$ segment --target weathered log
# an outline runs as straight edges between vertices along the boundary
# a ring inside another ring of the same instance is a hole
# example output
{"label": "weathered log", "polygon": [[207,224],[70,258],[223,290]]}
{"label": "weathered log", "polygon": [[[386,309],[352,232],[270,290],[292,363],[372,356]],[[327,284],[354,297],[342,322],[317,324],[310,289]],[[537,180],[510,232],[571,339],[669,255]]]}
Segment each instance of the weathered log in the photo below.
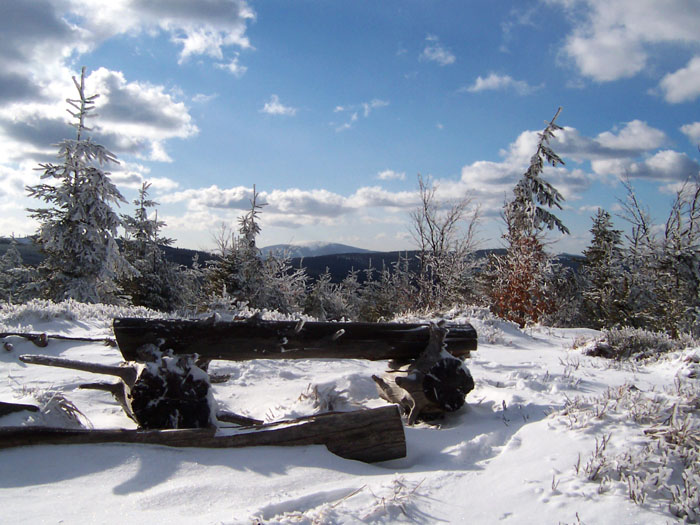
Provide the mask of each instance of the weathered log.
{"label": "weathered log", "polygon": [[457,410],[464,405],[466,396],[474,387],[474,382],[468,370],[461,360],[443,351],[443,343],[446,333],[445,326],[432,324],[431,329],[430,342],[417,360],[400,368],[388,370],[382,377],[372,376],[377,386],[380,397],[392,403],[397,403],[408,416],[408,423],[413,424],[419,420],[429,421],[442,417],[445,413]]}
{"label": "weathered log", "polygon": [[[138,349],[145,344],[157,344],[162,350],[171,350],[176,354],[197,354],[203,359],[219,359],[237,361],[261,359],[349,358],[354,359],[411,361],[419,356],[428,344],[430,331],[429,324],[300,322],[255,320],[223,322],[183,320],[166,320],[131,318],[116,318],[112,324],[119,348],[126,361],[139,361]],[[446,351],[458,357],[466,357],[477,345],[477,333],[471,325],[453,325],[445,339]]]}
{"label": "weathered log", "polygon": [[37,333],[25,332],[0,332],[0,339],[10,336],[16,336],[24,338],[32,342],[40,347],[46,347],[49,339],[86,342],[99,342],[109,346],[116,346],[116,341],[112,338],[98,338],[74,336],[69,336],[58,334]]}
{"label": "weathered log", "polygon": [[111,392],[118,400],[126,412],[141,428],[151,429],[198,428],[214,425],[212,414],[213,399],[207,374],[194,365],[192,357],[188,355],[172,357],[162,355],[152,347],[146,357],[151,361],[142,366],[110,366],[47,356],[23,355],[18,358],[26,363],[54,366],[119,377],[122,381],[123,393],[114,385],[88,386]]}
{"label": "weathered log", "polygon": [[11,413],[23,411],[39,412],[39,407],[32,405],[16,403],[4,402],[0,401],[0,417]]}
{"label": "weathered log", "polygon": [[29,364],[34,364],[64,368],[78,370],[92,373],[110,375],[118,377],[128,386],[132,387],[137,379],[138,373],[134,366],[115,366],[99,364],[42,355],[21,355],[17,358],[23,362]]}
{"label": "weathered log", "polygon": [[230,423],[241,426],[258,426],[263,425],[264,421],[244,416],[225,410],[221,410],[217,412],[216,417],[218,421],[223,422]]}
{"label": "weathered log", "polygon": [[252,446],[296,446],[322,444],[331,452],[341,457],[368,462],[382,461],[406,457],[406,447],[404,431],[400,415],[395,406],[360,411],[322,414],[297,420],[265,425],[254,430],[244,430],[229,434],[211,429],[157,430],[110,430],[64,429],[37,427],[10,427],[0,428],[0,448],[34,445],[64,444],[129,443],[153,444],[177,447],[232,448]]}

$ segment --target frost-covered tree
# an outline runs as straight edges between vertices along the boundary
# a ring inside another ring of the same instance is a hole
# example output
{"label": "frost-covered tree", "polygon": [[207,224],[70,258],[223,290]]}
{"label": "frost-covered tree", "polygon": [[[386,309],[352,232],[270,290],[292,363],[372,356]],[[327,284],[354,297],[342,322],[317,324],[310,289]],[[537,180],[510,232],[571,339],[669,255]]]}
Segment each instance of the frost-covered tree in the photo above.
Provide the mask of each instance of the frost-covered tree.
{"label": "frost-covered tree", "polygon": [[568,235],[569,231],[549,209],[562,207],[563,196],[542,177],[545,164],[556,166],[564,163],[548,144],[556,131],[563,129],[556,124],[560,109],[539,135],[536,152],[531,158],[529,167],[514,188],[512,199],[505,204],[503,216],[507,231],[503,236],[506,243],[506,254],[492,256],[487,270],[484,275],[491,308],[494,313],[523,325],[529,322],[537,322],[542,315],[550,312],[553,308],[551,278],[553,269],[550,256],[545,252],[543,236],[545,230],[557,230]]}
{"label": "frost-covered tree", "polygon": [[584,322],[595,329],[611,328],[624,325],[627,319],[626,294],[627,285],[626,270],[623,264],[624,256],[622,241],[622,231],[614,229],[610,214],[599,207],[596,214],[592,219],[593,223],[591,229],[592,239],[590,244],[583,252],[585,259],[582,265],[581,277],[582,283],[582,296],[581,315]]}
{"label": "frost-covered tree", "polygon": [[30,209],[30,215],[40,222],[37,241],[45,258],[39,269],[45,283],[44,295],[48,298],[57,301],[69,298],[88,303],[114,303],[120,301],[116,279],[132,270],[121,254],[115,239],[121,221],[110,205],[126,201],[103,169],[106,164],[117,163],[116,157],[104,147],[92,141],[87,134],[90,130],[86,125],[86,119],[92,116],[97,95],[86,96],[85,91],[85,69],[83,67],[80,80],[73,79],[79,98],[67,100],[77,133],[75,139],[64,139],[58,146],[58,163],[40,164],[44,183],[26,188],[30,196],[46,202],[50,207]]}
{"label": "frost-covered tree", "polygon": [[419,268],[416,280],[417,292],[415,299],[415,307],[436,308],[457,302],[463,302],[472,298],[474,270],[473,254],[476,244],[476,231],[479,220],[479,206],[474,206],[471,194],[451,201],[441,201],[436,196],[437,184],[418,175],[420,203],[418,207],[411,212],[410,230],[418,249]]}
{"label": "frost-covered tree", "polygon": [[31,284],[34,280],[34,270],[24,265],[22,257],[17,247],[17,242],[13,236],[7,250],[0,259],[0,302],[5,301],[11,303],[16,303],[32,297],[32,289]]}
{"label": "frost-covered tree", "polygon": [[599,207],[596,215],[592,218],[593,224],[590,231],[593,236],[589,245],[583,252],[585,258],[581,270],[582,301],[581,308],[582,321],[593,328],[602,329],[625,325],[627,321],[626,291],[627,287],[627,271],[624,265],[624,252],[622,244],[622,231],[614,229],[610,214]]}
{"label": "frost-covered tree", "polygon": [[306,286],[306,270],[292,268],[289,257],[272,254],[264,259],[256,244],[256,237],[261,231],[259,220],[263,205],[258,202],[259,195],[254,187],[250,210],[239,219],[238,235],[230,234],[225,226],[216,239],[220,252],[220,258],[206,270],[206,290],[209,297],[227,297],[236,302],[244,302],[253,308],[278,310],[284,313],[298,312],[303,306]]}
{"label": "frost-covered tree", "polygon": [[399,313],[417,309],[425,306],[419,298],[415,275],[410,269],[408,257],[400,257],[389,266],[383,263],[377,277],[374,276],[376,270],[371,266],[365,271],[366,279],[359,291],[359,303],[358,318],[363,321],[374,322],[382,320],[387,321],[394,317]]}
{"label": "frost-covered tree", "polygon": [[664,331],[675,337],[684,332],[692,332],[697,335],[700,318],[700,183],[688,183],[677,193],[665,224],[661,228],[655,225],[648,210],[640,203],[630,183],[626,180],[627,198],[622,202],[623,216],[631,225],[631,232],[628,236],[628,255],[625,262],[628,270],[628,323],[633,326],[659,331]]}
{"label": "frost-covered tree", "polygon": [[144,181],[134,202],[135,208],[134,216],[122,215],[125,232],[122,242],[124,256],[138,273],[121,280],[119,283],[124,293],[129,296],[133,304],[163,311],[171,311],[186,305],[189,298],[186,285],[187,275],[178,265],[167,260],[161,247],[172,245],[174,239],[162,236],[160,231],[166,226],[165,222],[158,220],[157,211],[153,213],[153,218],[149,217],[149,212],[159,204],[148,197],[148,191],[151,184]]}

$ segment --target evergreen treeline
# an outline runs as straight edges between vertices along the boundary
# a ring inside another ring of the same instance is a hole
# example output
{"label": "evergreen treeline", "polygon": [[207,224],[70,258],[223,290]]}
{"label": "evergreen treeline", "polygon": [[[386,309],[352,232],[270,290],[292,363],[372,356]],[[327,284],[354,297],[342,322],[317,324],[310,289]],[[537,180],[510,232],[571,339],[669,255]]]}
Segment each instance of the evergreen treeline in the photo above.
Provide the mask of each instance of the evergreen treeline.
{"label": "evergreen treeline", "polygon": [[664,332],[675,338],[685,334],[698,335],[700,315],[700,183],[690,181],[677,194],[664,224],[655,225],[628,181],[622,216],[631,226],[628,236],[614,227],[610,213],[600,208],[592,219],[592,241],[583,253],[585,258],[579,273],[560,266],[545,249],[547,231],[569,232],[553,211],[562,207],[563,197],[544,177],[544,166],[564,164],[549,143],[560,128],[556,123],[559,111],[541,133],[529,167],[514,188],[503,209],[505,253],[478,260],[475,255],[479,211],[468,196],[451,202],[438,201],[435,182],[418,177],[420,204],[410,216],[410,228],[419,249],[416,262],[404,257],[387,267],[351,270],[341,283],[333,282],[328,271],[312,281],[302,268],[292,268],[290,258],[277,254],[263,256],[256,244],[262,207],[254,187],[250,210],[240,218],[235,232],[225,226],[217,236],[219,256],[205,265],[180,266],[165,259],[162,248],[174,242],[162,234],[166,224],[157,218],[157,202],[149,198],[149,183],[144,183],[135,202],[135,214],[118,216],[110,205],[125,201],[104,170],[117,157],[90,139],[86,123],[97,97],[84,94],[84,69],[80,80],[74,79],[79,98],[69,101],[77,135],[58,144],[58,163],[40,165],[46,182],[26,189],[46,206],[28,211],[40,223],[36,241],[45,258],[37,268],[25,266],[14,243],[0,259],[0,296],[4,302],[22,302],[34,298],[140,305],[163,311],[203,311],[247,305],[252,308],[274,310],[289,314],[307,314],[322,320],[382,320],[407,311],[438,311],[459,304],[476,304],[488,307],[497,315],[523,326],[533,323],[612,329],[626,326]]}

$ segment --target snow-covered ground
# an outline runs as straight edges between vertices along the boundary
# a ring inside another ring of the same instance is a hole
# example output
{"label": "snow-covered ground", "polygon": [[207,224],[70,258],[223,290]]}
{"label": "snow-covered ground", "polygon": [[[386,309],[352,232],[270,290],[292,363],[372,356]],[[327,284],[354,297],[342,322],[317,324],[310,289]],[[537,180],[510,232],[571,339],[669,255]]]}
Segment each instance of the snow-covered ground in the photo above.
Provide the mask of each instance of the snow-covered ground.
{"label": "snow-covered ground", "polygon": [[[524,331],[476,310],[450,313],[456,322],[471,322],[480,334],[479,348],[467,362],[477,384],[465,407],[435,427],[422,424],[406,429],[407,458],[371,465],[336,457],[321,446],[226,449],[185,449],[122,444],[25,447],[0,450],[0,523],[420,523],[616,523],[683,523],[669,511],[670,486],[683,487],[681,459],[645,430],[685,424],[686,435],[698,437],[697,364],[700,349],[686,349],[648,363],[619,363],[584,355],[583,350],[599,333],[589,330],[538,328]],[[333,400],[334,409],[383,406],[370,375],[384,371],[385,363],[347,360],[261,361],[239,363],[213,362],[211,372],[231,374],[229,381],[214,386],[216,400],[229,410],[260,419],[274,420],[315,413],[323,401]],[[11,350],[0,350],[0,400],[32,404],[49,403],[53,393],[61,393],[79,409],[83,425],[98,428],[135,428],[108,393],[76,389],[80,384],[101,379],[89,373],[25,364],[17,360],[21,354],[44,354],[107,364],[120,362],[119,350],[99,343],[51,340],[45,349],[19,337],[7,337]],[[143,315],[145,311],[35,303],[31,307],[0,308],[0,331],[29,331],[78,336],[109,337],[113,315]],[[66,425],[71,422],[59,411],[49,409],[39,414],[24,412],[1,417],[0,426],[39,424]]]}

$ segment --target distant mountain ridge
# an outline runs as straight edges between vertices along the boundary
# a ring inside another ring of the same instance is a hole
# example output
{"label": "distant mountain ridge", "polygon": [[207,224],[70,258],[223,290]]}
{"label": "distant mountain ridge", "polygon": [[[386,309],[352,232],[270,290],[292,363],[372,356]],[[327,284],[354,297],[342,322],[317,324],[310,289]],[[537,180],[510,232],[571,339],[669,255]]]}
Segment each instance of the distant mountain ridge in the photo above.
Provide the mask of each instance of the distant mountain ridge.
{"label": "distant mountain ridge", "polygon": [[263,255],[276,254],[281,254],[293,258],[312,257],[353,253],[375,253],[371,251],[339,243],[323,242],[299,242],[301,243],[279,244],[264,247],[260,249]]}
{"label": "distant mountain ridge", "polygon": [[[261,248],[262,254],[279,253],[290,258],[292,267],[296,268],[304,267],[308,276],[312,279],[316,279],[328,269],[333,282],[341,282],[352,269],[359,272],[358,279],[362,282],[366,277],[366,270],[370,267],[374,269],[374,278],[378,277],[377,272],[396,263],[399,259],[408,260],[409,267],[413,272],[418,270],[418,251],[375,252],[337,243],[320,243],[279,244]],[[199,266],[206,266],[207,262],[217,260],[217,256],[209,252],[165,246],[161,246],[167,259],[183,266],[190,267],[196,254]],[[30,237],[16,238],[24,264],[36,266],[44,258]],[[582,255],[560,254],[554,257],[558,263],[577,271],[583,259]],[[474,255],[477,259],[484,258],[493,253],[501,254],[505,253],[505,249],[489,249],[476,251]],[[0,257],[4,254],[11,244],[11,238],[0,237]]]}

